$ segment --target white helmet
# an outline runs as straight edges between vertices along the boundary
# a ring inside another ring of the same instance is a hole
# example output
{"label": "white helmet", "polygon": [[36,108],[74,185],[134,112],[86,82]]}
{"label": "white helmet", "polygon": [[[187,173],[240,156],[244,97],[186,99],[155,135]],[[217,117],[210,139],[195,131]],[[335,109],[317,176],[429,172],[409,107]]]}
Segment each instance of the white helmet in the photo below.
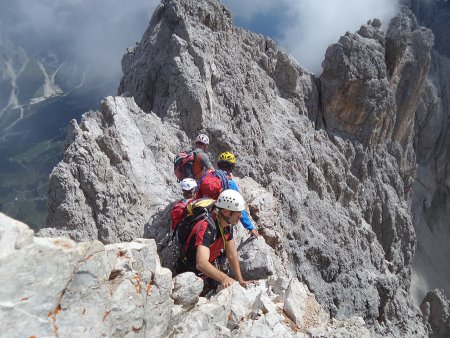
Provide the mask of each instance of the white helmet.
{"label": "white helmet", "polygon": [[197,143],[198,142],[205,144],[205,145],[209,145],[209,139],[207,135],[203,134],[199,134],[196,138],[195,142]]}
{"label": "white helmet", "polygon": [[195,180],[191,178],[184,178],[180,183],[181,189],[184,191],[189,191],[197,187],[197,184]]}
{"label": "white helmet", "polygon": [[244,199],[241,194],[237,191],[230,189],[228,189],[221,192],[217,200],[216,205],[219,208],[226,209],[232,211],[241,211],[245,210],[245,203]]}

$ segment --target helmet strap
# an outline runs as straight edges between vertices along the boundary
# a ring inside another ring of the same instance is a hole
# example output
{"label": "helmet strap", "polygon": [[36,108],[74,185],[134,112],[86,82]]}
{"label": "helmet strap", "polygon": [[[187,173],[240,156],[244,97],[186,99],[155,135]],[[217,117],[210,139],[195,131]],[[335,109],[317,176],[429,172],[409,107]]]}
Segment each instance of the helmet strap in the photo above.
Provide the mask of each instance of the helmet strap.
{"label": "helmet strap", "polygon": [[[223,209],[219,209],[217,213],[219,222],[219,225],[222,229],[230,224],[229,219],[231,218],[224,215],[222,210],[225,210]],[[222,221],[224,221],[226,222],[226,226],[225,224],[224,226]]]}
{"label": "helmet strap", "polygon": [[195,192],[195,189],[191,189],[193,190],[183,191],[183,197],[189,198],[194,196]]}

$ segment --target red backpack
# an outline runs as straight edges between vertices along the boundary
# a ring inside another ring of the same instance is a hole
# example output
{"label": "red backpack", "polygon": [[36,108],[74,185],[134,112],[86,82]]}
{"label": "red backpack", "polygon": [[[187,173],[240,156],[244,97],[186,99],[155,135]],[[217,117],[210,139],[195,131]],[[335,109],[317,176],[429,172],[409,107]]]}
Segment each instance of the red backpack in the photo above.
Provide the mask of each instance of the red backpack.
{"label": "red backpack", "polygon": [[174,172],[178,180],[180,181],[185,178],[193,178],[193,164],[195,160],[196,154],[197,154],[193,148],[188,150],[183,150],[176,154],[174,161]]}
{"label": "red backpack", "polygon": [[173,230],[172,241],[176,236],[177,238],[183,253],[184,254],[187,249],[187,246],[190,238],[194,235],[193,230],[196,225],[202,220],[206,220],[211,226],[215,226],[215,224],[211,218],[212,214],[211,214],[215,206],[215,200],[207,198],[203,198],[201,199],[192,199],[187,202],[182,210],[182,218],[175,226]]}
{"label": "red backpack", "polygon": [[190,199],[185,202],[185,199],[182,199],[175,203],[170,213],[171,221],[171,228],[173,232],[176,229],[178,225],[187,213],[186,206],[189,203],[194,199]]}
{"label": "red backpack", "polygon": [[196,198],[200,198],[207,197],[217,200],[218,197],[222,191],[229,188],[228,183],[228,179],[224,171],[218,170],[214,171],[216,172],[211,172],[207,173],[205,177],[201,181],[198,187]]}

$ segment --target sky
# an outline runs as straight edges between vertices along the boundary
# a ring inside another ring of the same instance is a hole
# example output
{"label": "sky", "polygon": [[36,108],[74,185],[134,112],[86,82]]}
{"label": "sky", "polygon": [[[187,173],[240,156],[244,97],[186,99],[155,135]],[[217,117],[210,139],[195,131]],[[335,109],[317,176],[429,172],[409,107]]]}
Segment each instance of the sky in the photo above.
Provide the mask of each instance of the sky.
{"label": "sky", "polygon": [[[75,60],[92,62],[105,69],[113,76],[121,76],[120,61],[127,48],[140,40],[159,1],[155,0],[69,0],[1,0],[0,9],[0,35],[2,30],[12,34],[26,44],[35,45],[34,50],[46,49],[50,46],[61,47]],[[293,56],[305,68],[317,74],[321,73],[321,63],[328,45],[337,41],[347,31],[355,32],[363,23],[375,17],[380,18],[385,24],[395,14],[397,0],[227,0],[221,0],[232,12],[234,23],[249,30],[272,37],[278,45]],[[44,43],[39,39],[48,39]]]}
{"label": "sky", "polygon": [[294,57],[303,67],[316,74],[320,74],[322,70],[321,65],[326,49],[329,45],[338,41],[340,36],[344,35],[347,31],[354,32],[358,30],[361,25],[374,18],[380,19],[383,25],[381,29],[386,29],[390,20],[395,14],[397,10],[397,0],[244,0],[224,0],[234,14],[235,22],[242,26],[246,25],[250,28],[257,28],[259,24],[265,25],[259,18],[269,17],[268,24],[265,29],[271,31],[263,32],[276,40],[278,45]]}

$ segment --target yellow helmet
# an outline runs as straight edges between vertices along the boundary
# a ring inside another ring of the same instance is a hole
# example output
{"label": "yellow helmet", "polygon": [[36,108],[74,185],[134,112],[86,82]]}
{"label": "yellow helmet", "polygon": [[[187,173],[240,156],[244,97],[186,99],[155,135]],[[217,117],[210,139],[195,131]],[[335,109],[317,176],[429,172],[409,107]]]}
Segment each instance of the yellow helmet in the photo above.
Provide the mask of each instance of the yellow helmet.
{"label": "yellow helmet", "polygon": [[222,153],[221,153],[218,159],[218,162],[227,162],[232,164],[236,164],[236,160],[235,155],[229,152],[230,151],[226,151]]}

